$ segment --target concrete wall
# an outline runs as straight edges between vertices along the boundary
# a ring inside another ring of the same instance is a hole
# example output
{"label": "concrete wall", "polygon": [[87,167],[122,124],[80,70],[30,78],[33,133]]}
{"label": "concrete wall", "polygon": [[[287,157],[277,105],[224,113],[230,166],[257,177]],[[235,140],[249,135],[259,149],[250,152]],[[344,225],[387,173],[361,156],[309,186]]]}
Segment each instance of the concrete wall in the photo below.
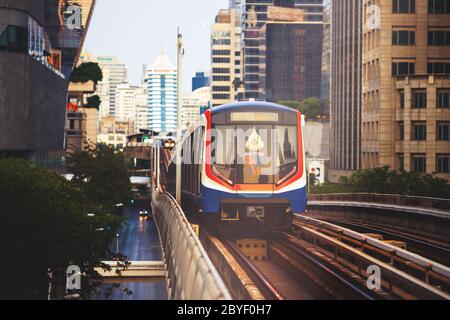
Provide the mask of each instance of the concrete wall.
{"label": "concrete wall", "polygon": [[44,0],[0,0],[0,8],[5,8],[16,9],[20,10],[25,11],[41,24],[44,22],[45,16],[45,11]]}
{"label": "concrete wall", "polygon": [[[67,87],[67,82],[47,68],[27,55],[5,52],[0,52],[0,151],[6,151],[18,150],[37,151],[62,150],[64,145]],[[0,6],[6,1],[0,0]],[[17,2],[15,0],[5,2]]]}

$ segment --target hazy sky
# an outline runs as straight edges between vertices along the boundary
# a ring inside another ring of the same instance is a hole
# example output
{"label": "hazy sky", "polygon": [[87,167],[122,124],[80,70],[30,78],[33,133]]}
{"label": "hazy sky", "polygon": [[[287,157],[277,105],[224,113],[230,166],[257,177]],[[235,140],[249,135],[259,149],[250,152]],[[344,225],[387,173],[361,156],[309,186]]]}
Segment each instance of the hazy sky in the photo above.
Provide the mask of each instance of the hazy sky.
{"label": "hazy sky", "polygon": [[164,44],[165,52],[169,57],[172,63],[176,65],[176,34],[178,25],[184,35],[185,47],[183,91],[190,91],[191,85],[191,78],[195,71],[210,70],[210,28],[219,9],[227,8],[229,0],[98,0],[84,47],[84,51],[99,55],[111,55],[116,56],[127,65],[129,82],[137,85],[141,79],[143,63],[151,64],[156,58]]}

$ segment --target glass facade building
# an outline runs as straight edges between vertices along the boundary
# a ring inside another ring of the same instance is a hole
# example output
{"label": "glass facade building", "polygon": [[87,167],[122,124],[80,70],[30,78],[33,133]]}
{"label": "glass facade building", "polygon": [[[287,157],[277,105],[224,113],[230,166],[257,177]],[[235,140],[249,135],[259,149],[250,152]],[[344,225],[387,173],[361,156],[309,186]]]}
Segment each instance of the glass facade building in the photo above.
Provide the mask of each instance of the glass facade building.
{"label": "glass facade building", "polygon": [[145,81],[147,90],[148,115],[148,129],[159,132],[171,132],[176,131],[177,127],[177,69],[172,65],[167,56],[162,53],[160,55],[146,72],[146,77]]}
{"label": "glass facade building", "polygon": [[355,171],[361,169],[361,124],[362,90],[362,19],[363,15],[362,0],[333,0],[332,5],[332,21],[331,25],[332,33],[331,41],[332,51],[331,73],[330,110],[331,135],[330,166],[329,176],[331,181],[338,181],[341,176],[351,174]]}
{"label": "glass facade building", "polygon": [[265,24],[267,20],[267,15],[268,7],[273,6],[290,7],[294,7],[294,0],[242,0],[241,3],[240,9],[242,16],[242,29],[243,65],[244,85],[245,89],[243,99],[261,99],[261,95],[263,90],[260,86],[260,81],[259,77],[260,71],[260,62],[264,61],[265,57],[263,53],[260,53],[261,29]]}
{"label": "glass facade building", "polygon": [[322,23],[291,23],[267,22],[265,29],[265,44],[266,54],[264,72],[260,75],[261,89],[265,89],[261,96],[266,100],[272,102],[278,102],[282,100],[295,100],[299,101],[312,97],[320,97],[321,93],[321,81],[322,43],[323,27]]}

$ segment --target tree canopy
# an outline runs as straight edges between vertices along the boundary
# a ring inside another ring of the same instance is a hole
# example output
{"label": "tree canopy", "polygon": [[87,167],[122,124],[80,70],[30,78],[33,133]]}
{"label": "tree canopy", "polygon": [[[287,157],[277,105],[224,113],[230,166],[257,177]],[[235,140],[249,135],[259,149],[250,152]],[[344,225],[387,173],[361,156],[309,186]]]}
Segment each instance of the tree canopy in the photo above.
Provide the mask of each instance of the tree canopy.
{"label": "tree canopy", "polygon": [[87,104],[83,107],[88,108],[99,109],[101,102],[101,100],[99,96],[97,95],[92,95],[94,96],[87,97]]}
{"label": "tree canopy", "polygon": [[[93,208],[85,194],[59,175],[25,160],[0,158],[0,224],[3,230],[0,234],[3,262],[7,267],[2,268],[2,286],[0,286],[0,298],[7,299],[43,299],[47,298],[48,281],[47,272],[49,267],[54,272],[63,274],[69,265],[77,265],[81,267],[83,273],[92,275],[94,266],[99,265],[101,257],[108,253],[108,247],[112,234],[106,230],[106,225],[112,229],[117,228],[122,222],[113,217],[101,216],[88,219],[87,214]],[[98,233],[92,232],[91,225],[105,227],[105,232]]]}
{"label": "tree canopy", "polygon": [[302,113],[306,118],[311,120],[316,119],[320,116],[324,115],[325,111],[325,103],[320,99],[316,97],[312,97],[301,101],[292,100],[280,101],[277,103],[296,109]]}
{"label": "tree canopy", "polygon": [[319,186],[314,186],[312,189],[313,193],[344,193],[351,192],[370,193],[393,194],[442,198],[450,199],[450,184],[445,180],[430,174],[403,171],[399,172],[390,170],[389,167],[381,167],[371,170],[362,170],[355,173],[349,177],[341,177],[341,184],[333,184],[329,183]]}
{"label": "tree canopy", "polygon": [[121,152],[116,151],[103,144],[98,144],[97,146],[74,154],[68,161],[68,169],[74,175],[73,184],[83,190],[89,200],[105,210],[105,212],[109,212],[119,204],[129,204],[132,198],[129,170],[130,166]]}
{"label": "tree canopy", "polygon": [[96,84],[100,81],[104,80],[103,79],[103,74],[101,69],[98,63],[90,62],[86,62],[88,63],[83,63],[73,69],[70,80],[72,82],[79,82],[84,83],[90,80],[91,80]]}

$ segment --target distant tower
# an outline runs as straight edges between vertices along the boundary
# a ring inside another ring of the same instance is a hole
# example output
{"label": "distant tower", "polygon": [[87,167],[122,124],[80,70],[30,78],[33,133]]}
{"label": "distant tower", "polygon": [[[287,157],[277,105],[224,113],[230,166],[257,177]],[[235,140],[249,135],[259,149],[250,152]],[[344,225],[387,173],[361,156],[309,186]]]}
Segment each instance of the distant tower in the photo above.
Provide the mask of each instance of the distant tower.
{"label": "distant tower", "polygon": [[210,84],[210,78],[203,72],[196,72],[195,76],[192,79],[192,91],[194,91],[200,88],[209,86]]}
{"label": "distant tower", "polygon": [[161,132],[170,132],[176,130],[177,114],[177,73],[176,68],[171,63],[169,59],[164,53],[164,49],[162,48],[161,53],[147,71],[145,80],[147,91],[148,115],[148,129]]}

